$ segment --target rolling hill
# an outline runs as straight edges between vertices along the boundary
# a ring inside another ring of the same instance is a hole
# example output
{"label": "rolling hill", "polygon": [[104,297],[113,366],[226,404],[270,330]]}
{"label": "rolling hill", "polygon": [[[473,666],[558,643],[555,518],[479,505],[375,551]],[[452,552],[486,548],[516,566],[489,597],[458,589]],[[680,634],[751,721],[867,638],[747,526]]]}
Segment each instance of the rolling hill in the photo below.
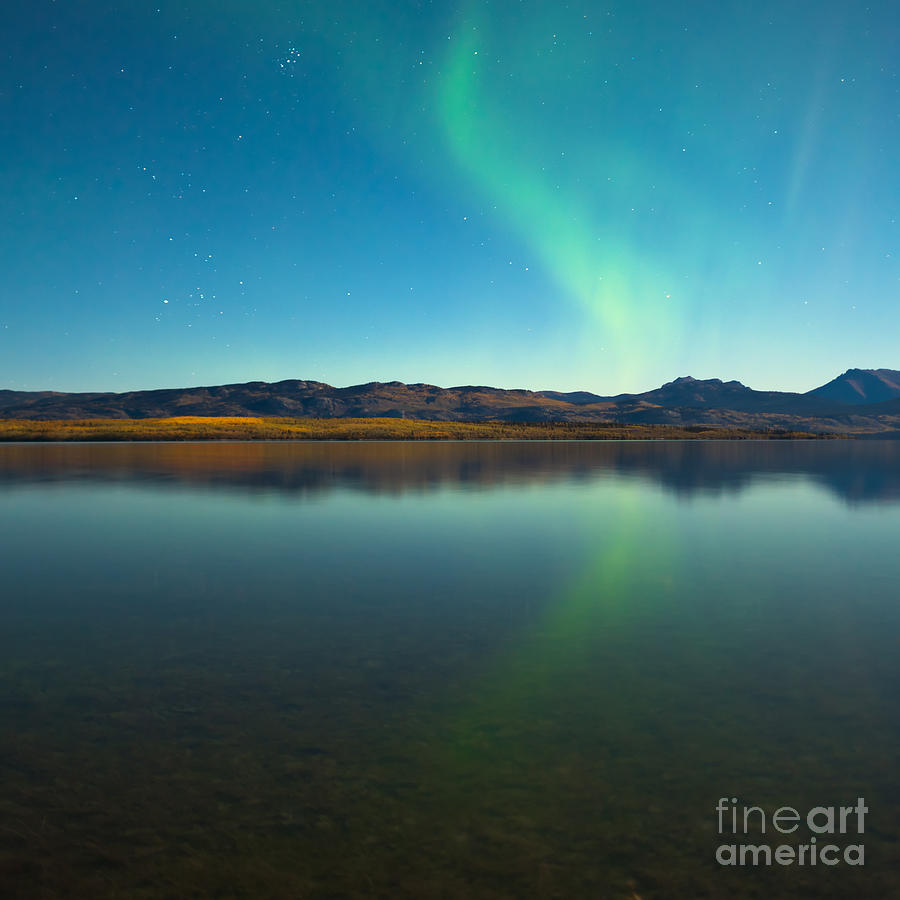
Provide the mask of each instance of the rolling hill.
{"label": "rolling hill", "polygon": [[681,377],[650,391],[606,397],[588,392],[506,390],[483,386],[440,387],[423,383],[377,382],[339,388],[318,381],[292,380],[117,393],[79,393],[0,391],[0,419],[156,418],[178,416],[394,417],[441,421],[566,422],[616,422],[626,424],[711,425],[751,428],[782,428],[864,434],[900,433],[900,372],[885,369],[867,370],[852,369],[822,387],[803,393],[753,390],[737,381]]}
{"label": "rolling hill", "polygon": [[870,370],[851,369],[824,385],[811,391],[808,395],[846,404],[872,404],[900,398],[900,371],[885,369]]}

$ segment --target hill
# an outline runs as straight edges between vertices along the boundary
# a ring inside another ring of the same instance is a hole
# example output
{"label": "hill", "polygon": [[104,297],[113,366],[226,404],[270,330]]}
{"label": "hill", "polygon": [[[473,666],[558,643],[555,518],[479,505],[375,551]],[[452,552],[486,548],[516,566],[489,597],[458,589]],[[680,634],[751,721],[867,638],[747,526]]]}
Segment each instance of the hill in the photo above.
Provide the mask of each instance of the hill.
{"label": "hill", "polygon": [[872,404],[900,398],[900,371],[885,369],[870,370],[850,369],[826,384],[809,392],[806,396],[813,396],[845,404]]}
{"label": "hill", "polygon": [[[508,390],[472,385],[447,388],[422,383],[374,382],[342,388],[315,381],[292,380],[117,393],[77,393],[0,391],[0,418],[27,420],[140,419],[190,416],[324,418],[402,418],[440,422],[516,422],[611,423],[629,425],[707,426],[758,429],[780,428],[810,432],[881,434],[900,431],[900,386],[900,373],[889,370],[853,370],[806,394],[755,390],[735,381],[681,377],[650,391],[606,397],[588,392]],[[854,397],[852,401],[837,399],[832,394]]]}

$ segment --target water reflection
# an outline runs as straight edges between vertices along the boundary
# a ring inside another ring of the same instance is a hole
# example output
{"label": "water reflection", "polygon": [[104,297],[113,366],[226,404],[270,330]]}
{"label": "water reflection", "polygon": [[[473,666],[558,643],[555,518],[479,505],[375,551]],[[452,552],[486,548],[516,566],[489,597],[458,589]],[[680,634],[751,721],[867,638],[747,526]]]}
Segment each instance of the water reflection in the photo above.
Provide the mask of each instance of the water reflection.
{"label": "water reflection", "polygon": [[503,485],[592,478],[606,474],[638,477],[683,497],[742,491],[759,480],[800,477],[815,482],[851,504],[900,501],[900,441],[780,442],[697,442],[593,442],[311,443],[79,444],[0,444],[0,485],[76,480],[154,482],[275,490],[301,494],[346,487],[371,492],[394,492],[433,489],[444,485],[488,488]]}
{"label": "water reflection", "polygon": [[[897,895],[900,791],[896,765],[900,629],[896,444],[261,444],[0,446],[2,594],[0,598],[0,777],[0,896],[189,896],[465,898],[832,898]],[[715,804],[722,795],[773,809],[848,803],[863,795],[872,809],[866,869],[724,871],[715,866]]]}

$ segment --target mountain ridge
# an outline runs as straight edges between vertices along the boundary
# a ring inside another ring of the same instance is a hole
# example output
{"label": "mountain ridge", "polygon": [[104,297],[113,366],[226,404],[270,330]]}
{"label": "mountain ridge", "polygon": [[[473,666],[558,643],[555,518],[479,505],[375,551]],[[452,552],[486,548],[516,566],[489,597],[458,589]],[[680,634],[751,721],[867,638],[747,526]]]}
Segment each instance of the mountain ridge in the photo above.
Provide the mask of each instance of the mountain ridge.
{"label": "mountain ridge", "polygon": [[806,393],[755,390],[738,381],[680,376],[650,391],[604,396],[585,391],[566,392],[495,388],[483,385],[462,385],[446,388],[426,383],[372,382],[339,388],[315,380],[289,379],[271,383],[260,381],[193,387],[121,392],[0,391],[0,419],[162,418],[176,416],[281,416],[301,418],[366,417],[402,417],[448,421],[514,421],[611,422],[643,424],[715,425],[756,428],[785,427],[808,431],[875,433],[900,430],[900,371],[850,369],[842,375]]}
{"label": "mountain ridge", "polygon": [[814,389],[807,393],[849,404],[861,404],[882,402],[900,397],[900,371],[885,369],[865,369],[850,369],[826,384]]}

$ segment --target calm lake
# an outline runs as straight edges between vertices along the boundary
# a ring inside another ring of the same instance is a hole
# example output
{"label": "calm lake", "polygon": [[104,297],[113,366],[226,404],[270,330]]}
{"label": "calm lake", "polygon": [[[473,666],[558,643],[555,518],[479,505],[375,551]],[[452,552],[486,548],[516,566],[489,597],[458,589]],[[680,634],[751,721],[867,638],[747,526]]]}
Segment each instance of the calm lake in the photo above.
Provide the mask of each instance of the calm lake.
{"label": "calm lake", "polygon": [[[678,898],[900,897],[900,442],[316,443],[0,445],[0,896],[7,898]],[[864,834],[851,812],[846,833],[813,835],[836,848],[838,864],[719,865],[719,845],[811,845],[807,813],[815,807],[853,807],[865,800]],[[797,809],[801,824],[789,835],[774,830],[770,815],[781,806]],[[748,834],[731,835],[733,807],[760,806],[767,818],[752,813]],[[845,861],[847,845],[864,845],[864,866]]]}

